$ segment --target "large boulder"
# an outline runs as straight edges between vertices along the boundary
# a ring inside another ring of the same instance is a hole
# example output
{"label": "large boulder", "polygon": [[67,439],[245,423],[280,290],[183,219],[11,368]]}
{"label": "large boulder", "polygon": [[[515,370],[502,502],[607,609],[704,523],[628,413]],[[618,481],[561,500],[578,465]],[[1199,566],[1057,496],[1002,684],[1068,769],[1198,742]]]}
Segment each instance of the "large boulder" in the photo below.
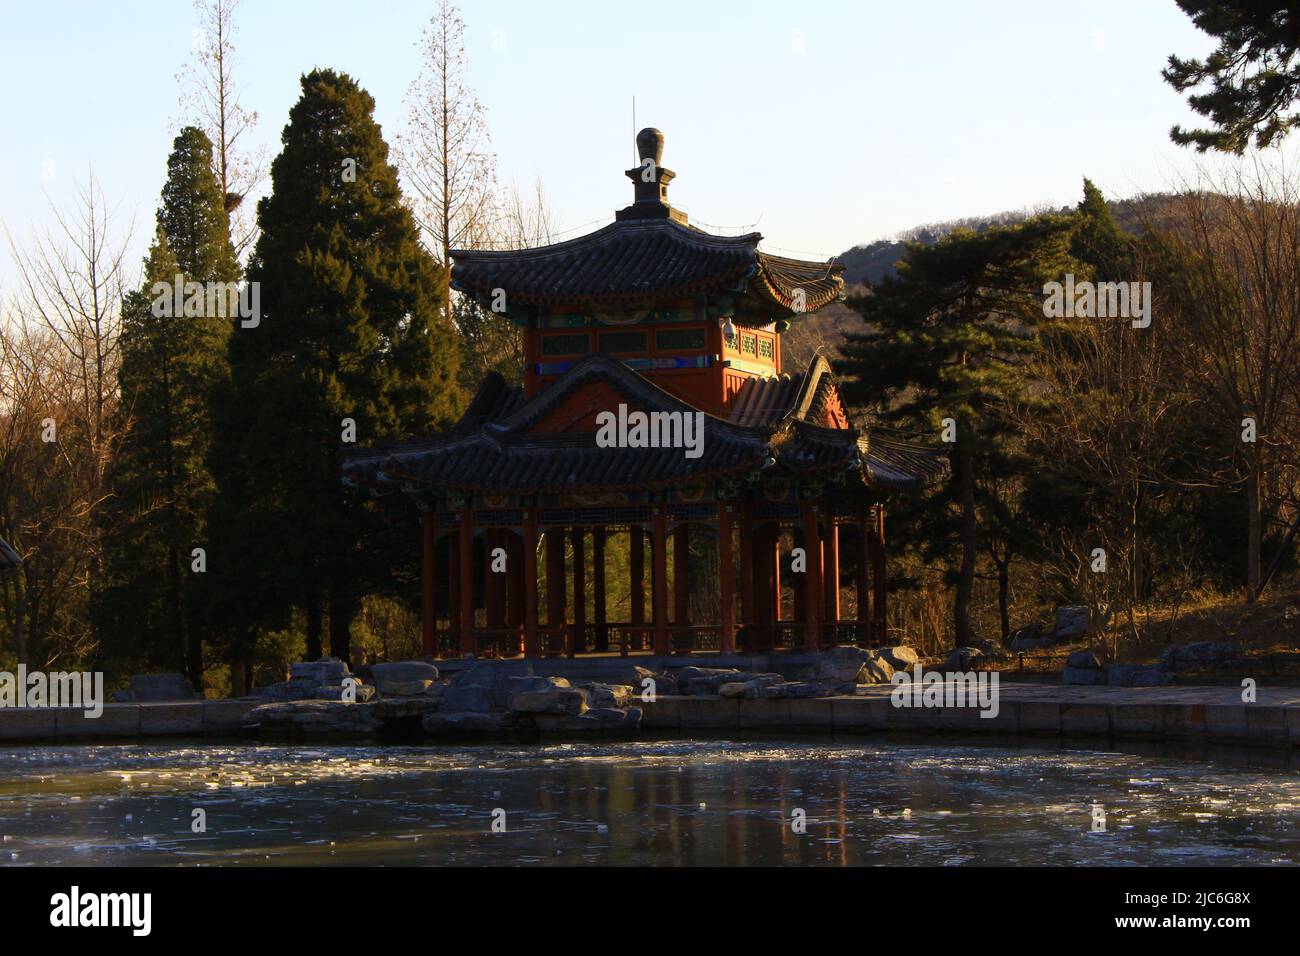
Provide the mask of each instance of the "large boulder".
{"label": "large boulder", "polygon": [[1115,664],[1107,668],[1107,681],[1110,686],[1133,687],[1164,686],[1172,683],[1172,675],[1160,665],[1132,664]]}
{"label": "large boulder", "polygon": [[304,662],[295,662],[290,664],[290,674],[291,680],[310,680],[319,685],[332,685],[341,683],[344,677],[351,676],[347,664],[336,658],[322,658],[316,661]]}
{"label": "large boulder", "polygon": [[598,682],[591,682],[580,686],[588,692],[592,709],[605,708],[624,708],[631,704],[636,696],[633,686],[622,684],[613,684]]}
{"label": "large boulder", "polygon": [[[672,675],[676,682],[679,693],[692,696],[715,696],[721,684],[748,680],[752,675],[747,672],[732,668],[708,668],[693,666],[686,666],[678,669]],[[666,693],[661,689],[657,693]]]}
{"label": "large boulder", "polygon": [[964,671],[971,670],[975,662],[983,657],[983,653],[979,648],[970,646],[956,648],[948,657],[945,663],[945,669],[949,671]]}
{"label": "large boulder", "polygon": [[589,693],[585,689],[571,686],[568,680],[558,677],[543,677],[544,685],[537,688],[516,692],[510,701],[510,709],[517,714],[568,716],[580,716],[588,710],[590,705]]}
{"label": "large boulder", "polygon": [[1104,670],[1097,668],[1083,668],[1066,666],[1063,672],[1063,683],[1068,685],[1089,686],[1107,683],[1107,676]]}
{"label": "large boulder", "polygon": [[344,701],[350,698],[352,702],[363,703],[370,701],[375,695],[375,689],[371,686],[358,683],[353,684],[350,695],[346,685],[330,685],[317,687],[311,699],[333,701]]}
{"label": "large boulder", "polygon": [[1096,670],[1101,668],[1101,663],[1094,652],[1087,650],[1081,650],[1071,653],[1067,659],[1067,667]]}
{"label": "large boulder", "polygon": [[400,697],[423,696],[435,685],[430,680],[390,681],[385,682],[379,689],[382,695],[386,697]]}
{"label": "large boulder", "polygon": [[1213,665],[1238,660],[1242,655],[1242,646],[1234,641],[1206,641],[1180,645],[1172,645],[1165,648],[1160,657],[1160,663],[1170,670],[1177,667]]}
{"label": "large boulder", "polygon": [[883,656],[874,657],[867,661],[857,683],[872,684],[889,683],[896,669],[889,660]]}
{"label": "large boulder", "polygon": [[630,685],[639,694],[643,688],[642,682],[648,678],[657,678],[655,672],[639,665],[629,664],[616,668],[606,674],[609,683],[615,685]]}
{"label": "large boulder", "polygon": [[[672,675],[665,673],[651,675],[653,691],[656,696],[676,696],[683,693],[676,679]],[[647,688],[641,683],[637,683],[637,697],[645,693]]]}
{"label": "large boulder", "polygon": [[[352,676],[346,664],[335,658],[322,658],[316,661],[295,662],[290,665],[290,679],[261,689],[260,695],[264,700],[276,702],[288,702],[306,700],[327,700],[342,701],[344,697],[344,681]],[[356,685],[356,700],[361,703],[368,699],[371,691],[361,691],[363,686],[359,681]]]}
{"label": "large boulder", "polygon": [[187,678],[177,673],[163,673],[161,674],[137,674],[132,676],[127,699],[134,702],[155,702],[192,700],[198,697],[193,687]]}
{"label": "large boulder", "polygon": [[424,693],[440,676],[438,669],[433,664],[422,661],[402,661],[377,663],[369,666],[370,679],[379,693],[384,696],[411,696]]}
{"label": "large boulder", "polygon": [[911,647],[901,645],[882,648],[876,652],[876,657],[885,661],[895,670],[912,668],[920,659],[918,652]]}
{"label": "large boulder", "polygon": [[1089,608],[1085,605],[1065,605],[1057,607],[1053,632],[1052,636],[1054,641],[1059,642],[1074,640],[1085,636],[1089,623]]}
{"label": "large boulder", "polygon": [[453,679],[452,686],[466,688],[473,686],[485,688],[491,700],[490,709],[503,711],[508,710],[512,684],[511,678],[534,675],[531,662],[521,660],[515,661],[485,660],[476,662]]}
{"label": "large boulder", "polygon": [[475,684],[462,685],[458,683],[447,687],[442,696],[441,710],[448,713],[475,713],[486,714],[494,709],[493,691],[491,687]]}
{"label": "large boulder", "polygon": [[864,667],[874,656],[868,651],[852,646],[838,646],[821,655],[815,675],[815,679],[832,680],[851,683],[865,682],[861,676]]}
{"label": "large boulder", "polygon": [[258,725],[260,730],[272,733],[295,733],[324,736],[337,736],[372,735],[380,729],[381,723],[370,710],[371,705],[311,700],[262,704],[251,711],[249,720]]}

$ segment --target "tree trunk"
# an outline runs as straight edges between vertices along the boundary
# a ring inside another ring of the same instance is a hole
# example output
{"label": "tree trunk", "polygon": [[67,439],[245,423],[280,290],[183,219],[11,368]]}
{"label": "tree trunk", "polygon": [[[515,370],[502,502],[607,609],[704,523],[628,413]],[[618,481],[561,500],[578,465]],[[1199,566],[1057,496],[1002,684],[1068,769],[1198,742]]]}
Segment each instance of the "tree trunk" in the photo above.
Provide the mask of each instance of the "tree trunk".
{"label": "tree trunk", "polygon": [[1247,603],[1254,603],[1260,593],[1262,532],[1260,491],[1262,475],[1262,467],[1257,453],[1252,458],[1247,481],[1248,515],[1247,595]]}
{"label": "tree trunk", "polygon": [[330,614],[329,619],[330,652],[332,656],[350,665],[350,625],[356,609],[354,600],[349,590],[345,587],[336,583],[331,590]]}
{"label": "tree trunk", "polygon": [[973,595],[977,540],[974,471],[973,455],[968,447],[969,438],[963,441],[960,436],[958,446],[954,451],[953,463],[958,483],[959,498],[962,511],[960,526],[961,562],[955,595],[954,620],[956,635],[956,647],[968,646],[972,638],[970,611]]}
{"label": "tree trunk", "polygon": [[237,698],[246,696],[249,691],[246,663],[246,644],[241,640],[235,639],[230,666],[231,696]]}
{"label": "tree trunk", "polygon": [[998,595],[1001,631],[1001,641],[1004,646],[1008,644],[1010,639],[1009,610],[1009,560],[998,563]]}
{"label": "tree trunk", "polygon": [[15,568],[13,572],[13,578],[15,589],[15,647],[18,663],[23,664],[28,663],[26,639],[25,616],[26,612],[25,589],[20,570]]}
{"label": "tree trunk", "polygon": [[317,660],[323,656],[322,637],[322,619],[323,615],[320,597],[313,594],[306,610],[307,628],[306,660],[311,661]]}

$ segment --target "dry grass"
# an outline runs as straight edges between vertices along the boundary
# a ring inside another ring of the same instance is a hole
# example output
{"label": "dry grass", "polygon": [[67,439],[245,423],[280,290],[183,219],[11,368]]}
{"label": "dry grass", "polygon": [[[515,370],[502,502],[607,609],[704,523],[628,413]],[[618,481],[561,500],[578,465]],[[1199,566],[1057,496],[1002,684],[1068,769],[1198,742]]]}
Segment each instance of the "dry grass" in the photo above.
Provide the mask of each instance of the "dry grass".
{"label": "dry grass", "polygon": [[1205,641],[1230,640],[1239,642],[1248,654],[1288,653],[1300,650],[1300,582],[1280,582],[1275,589],[1269,589],[1255,604],[1246,604],[1240,597],[1204,596],[1177,608],[1152,609],[1141,622],[1141,640],[1121,643],[1118,656],[1121,661],[1143,662],[1155,660],[1167,645]]}

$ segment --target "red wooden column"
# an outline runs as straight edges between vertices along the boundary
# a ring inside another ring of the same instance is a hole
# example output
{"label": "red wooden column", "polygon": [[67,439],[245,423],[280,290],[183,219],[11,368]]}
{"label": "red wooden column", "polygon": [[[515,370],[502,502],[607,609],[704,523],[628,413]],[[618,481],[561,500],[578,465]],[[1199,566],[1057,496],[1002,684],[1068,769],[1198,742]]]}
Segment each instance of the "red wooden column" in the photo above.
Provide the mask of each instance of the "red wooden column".
{"label": "red wooden column", "polygon": [[521,551],[523,604],[524,654],[529,657],[537,657],[540,653],[538,638],[537,575],[537,551],[538,537],[537,516],[535,508],[529,506],[525,511],[522,532],[522,540]]}
{"label": "red wooden column", "polygon": [[[645,615],[644,586],[644,529],[639,525],[633,525],[630,530],[630,624],[637,634],[638,647],[643,639],[643,633],[636,629],[643,628],[646,622]],[[626,639],[623,646],[624,654],[627,650]]]}
{"label": "red wooden column", "polygon": [[474,618],[474,607],[473,588],[474,580],[473,549],[473,513],[471,504],[469,500],[461,510],[459,533],[460,602],[459,613],[460,647],[463,654],[472,654],[476,651],[473,632]]}
{"label": "red wooden column", "polygon": [[883,505],[878,503],[874,508],[873,549],[873,569],[872,573],[874,588],[872,613],[873,621],[873,631],[879,641],[886,642],[886,591],[885,570],[886,572],[884,525],[885,515]]}
{"label": "red wooden column", "polygon": [[822,556],[822,572],[824,596],[823,601],[823,619],[828,624],[838,621],[840,617],[839,537],[834,515],[828,513],[826,533],[823,539]]}
{"label": "red wooden column", "polygon": [[[791,620],[798,622],[804,621],[806,616],[806,593],[801,576],[797,577],[791,571],[793,607]],[[792,541],[794,546],[803,548],[807,552],[805,541],[802,533],[802,529],[797,528],[792,530]]]}
{"label": "red wooden column", "polygon": [[608,651],[608,630],[607,625],[605,557],[606,529],[603,525],[592,530],[593,559],[593,613],[595,629],[595,650],[602,653]]}
{"label": "red wooden column", "polygon": [[436,515],[431,504],[422,516],[423,553],[421,583],[421,605],[422,649],[425,656],[434,656],[436,647],[435,570]]}
{"label": "red wooden column", "polygon": [[460,552],[457,535],[447,535],[447,584],[448,606],[448,635],[458,632],[459,628],[461,600],[460,579]]}
{"label": "red wooden column", "polygon": [[804,628],[804,647],[806,651],[815,651],[820,649],[820,624],[819,607],[821,596],[821,551],[817,509],[812,503],[806,502],[801,510],[804,530],[804,546],[807,565],[803,580],[805,613]]}
{"label": "red wooden column", "polygon": [[[690,623],[689,616],[689,525],[682,523],[676,526],[673,531],[673,560],[674,624],[683,628]],[[679,631],[673,642],[676,653],[689,653],[691,648],[691,640],[688,633]],[[684,647],[680,646],[684,641]]]}
{"label": "red wooden column", "polygon": [[721,606],[720,649],[722,654],[730,654],[735,652],[735,620],[732,545],[732,526],[731,505],[720,499],[717,504],[720,600]]}
{"label": "red wooden column", "polygon": [[509,559],[507,554],[504,571],[494,571],[494,565],[499,565],[493,553],[499,548],[503,549],[506,544],[503,531],[495,528],[485,531],[485,563],[485,598],[487,627],[491,629],[502,629],[505,625],[506,599],[506,586],[510,569]]}
{"label": "red wooden column", "polygon": [[569,647],[569,657],[578,652],[586,653],[586,605],[587,593],[586,589],[585,530],[579,526],[574,526],[571,530],[573,557],[573,594],[574,598],[573,613],[574,620],[573,637]]}
{"label": "red wooden column", "polygon": [[781,529],[779,524],[774,524],[771,535],[771,544],[769,550],[769,561],[771,568],[771,581],[772,621],[775,625],[782,620],[782,612],[783,596],[781,580]]}
{"label": "red wooden column", "polygon": [[668,620],[667,571],[667,526],[666,507],[662,504],[654,504],[651,528],[653,614],[654,640],[654,652],[659,655],[666,656],[672,651],[669,643]]}
{"label": "red wooden column", "polygon": [[[559,527],[552,527],[545,533],[546,545],[547,579],[547,628],[565,630],[566,620],[566,603],[564,530]],[[547,655],[556,653],[552,648]]]}
{"label": "red wooden column", "polygon": [[751,501],[746,497],[741,506],[740,522],[741,602],[742,649],[748,652],[753,651],[752,630],[744,629],[756,623],[754,558],[753,510]]}
{"label": "red wooden column", "polygon": [[756,531],[753,536],[754,581],[753,585],[754,605],[754,620],[757,624],[748,648],[750,652],[762,651],[772,647],[775,621],[773,617],[773,586],[774,566],[770,525]]}
{"label": "red wooden column", "polygon": [[511,635],[508,642],[512,655],[523,652],[521,637],[524,618],[523,597],[524,578],[522,538],[511,530],[503,531],[504,544],[507,555],[506,596],[506,606],[505,625]]}
{"label": "red wooden column", "polygon": [[859,534],[856,589],[858,608],[858,622],[862,639],[869,642],[873,640],[871,625],[870,562],[872,551],[871,543],[873,535],[870,519],[870,507],[864,506],[859,510],[858,525]]}

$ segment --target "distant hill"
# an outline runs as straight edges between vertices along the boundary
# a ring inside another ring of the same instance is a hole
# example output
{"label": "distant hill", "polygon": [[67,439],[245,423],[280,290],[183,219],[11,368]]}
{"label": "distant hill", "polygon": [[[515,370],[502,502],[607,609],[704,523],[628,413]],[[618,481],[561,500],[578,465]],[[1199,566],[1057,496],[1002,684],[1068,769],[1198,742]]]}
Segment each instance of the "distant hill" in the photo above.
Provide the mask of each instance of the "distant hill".
{"label": "distant hill", "polygon": [[[954,230],[965,229],[980,232],[993,226],[1013,224],[1043,213],[1051,212],[1068,213],[1073,207],[1052,208],[1042,207],[997,213],[917,226],[893,237],[855,246],[836,257],[845,267],[844,275],[846,286],[852,287],[864,283],[875,283],[895,272],[895,265],[905,252],[907,243],[914,242],[932,245]],[[1151,195],[1111,202],[1109,206],[1122,228],[1133,230],[1145,215],[1157,211],[1170,200],[1166,194]]]}
{"label": "distant hill", "polygon": [[[856,246],[835,257],[845,266],[844,275],[847,293],[850,298],[868,291],[862,283],[875,283],[895,272],[895,265],[903,257],[908,241],[932,245],[957,228],[980,232],[993,226],[1012,224],[1046,212],[1069,213],[1072,207],[1058,209],[1044,208],[1011,211],[917,226],[894,237]],[[843,304],[835,303],[796,322],[783,338],[782,344],[784,363],[788,369],[804,367],[817,351],[823,351],[832,359],[838,356],[845,331],[856,329],[860,321],[856,312]],[[1172,198],[1166,194],[1153,194],[1109,203],[1113,213],[1122,228],[1133,232],[1143,220],[1160,222]]]}

